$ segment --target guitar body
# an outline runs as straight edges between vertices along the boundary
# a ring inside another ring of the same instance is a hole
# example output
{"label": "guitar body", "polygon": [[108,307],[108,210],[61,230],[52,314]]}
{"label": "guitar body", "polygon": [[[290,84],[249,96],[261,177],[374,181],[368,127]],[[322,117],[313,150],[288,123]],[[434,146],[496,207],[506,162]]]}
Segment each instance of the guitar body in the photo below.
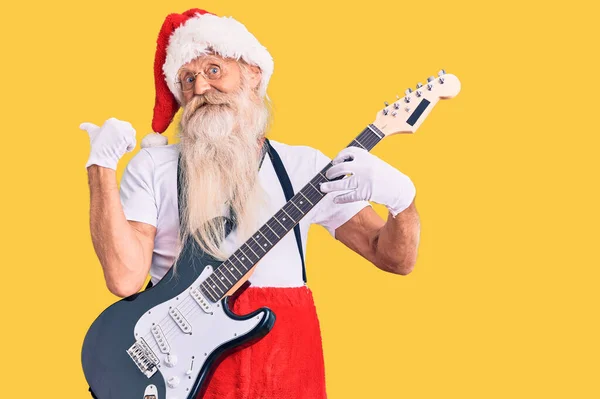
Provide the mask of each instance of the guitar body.
{"label": "guitar body", "polygon": [[[225,297],[216,303],[207,303],[207,309],[192,297],[193,288],[199,286],[220,262],[204,262],[201,274],[197,262],[178,263],[176,275],[171,269],[156,286],[122,300],[109,307],[94,321],[85,338],[82,351],[82,364],[85,376],[94,395],[99,399],[192,399],[203,392],[212,370],[225,355],[250,344],[266,335],[274,325],[275,315],[269,308],[262,308],[243,316],[234,315],[229,307],[229,296]],[[154,366],[148,370],[136,364],[136,360],[142,364],[149,348],[152,353]],[[136,353],[142,357],[134,359]]]}

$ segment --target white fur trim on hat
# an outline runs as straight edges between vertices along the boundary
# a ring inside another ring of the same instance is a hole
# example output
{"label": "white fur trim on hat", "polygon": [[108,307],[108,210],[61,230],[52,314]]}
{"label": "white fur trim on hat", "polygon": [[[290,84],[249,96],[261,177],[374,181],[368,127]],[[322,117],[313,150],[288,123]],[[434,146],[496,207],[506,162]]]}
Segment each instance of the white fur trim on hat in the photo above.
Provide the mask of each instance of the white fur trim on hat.
{"label": "white fur trim on hat", "polygon": [[189,19],[181,26],[174,30],[169,39],[163,71],[165,75],[167,85],[179,103],[182,103],[182,95],[176,83],[177,73],[182,66],[199,56],[206,53],[207,48],[211,47],[215,52],[226,58],[242,59],[250,64],[258,66],[262,72],[262,79],[260,87],[260,92],[264,97],[266,89],[274,68],[272,57],[265,47],[260,44],[254,35],[250,33],[244,25],[231,17],[220,17],[210,14],[198,14],[194,17]]}
{"label": "white fur trim on hat", "polygon": [[167,137],[161,134],[157,133],[148,133],[142,140],[140,144],[141,149],[142,148],[155,147],[166,145],[168,144],[168,140]]}

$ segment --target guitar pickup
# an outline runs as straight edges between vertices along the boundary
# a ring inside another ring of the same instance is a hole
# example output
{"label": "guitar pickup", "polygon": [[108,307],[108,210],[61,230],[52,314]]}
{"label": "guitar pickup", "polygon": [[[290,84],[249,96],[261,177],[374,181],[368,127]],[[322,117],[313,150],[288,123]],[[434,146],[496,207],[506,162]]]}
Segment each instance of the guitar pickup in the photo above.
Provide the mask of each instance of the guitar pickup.
{"label": "guitar pickup", "polygon": [[195,288],[197,289],[192,290],[190,294],[192,297],[205,313],[209,314],[212,313],[212,306],[209,302],[204,296],[201,292],[200,287]]}
{"label": "guitar pickup", "polygon": [[182,314],[177,308],[173,308],[169,310],[169,314],[173,320],[185,334],[191,334],[192,330],[192,327]]}
{"label": "guitar pickup", "polygon": [[160,351],[164,354],[168,354],[170,351],[170,346],[160,326],[161,325],[155,324],[151,329],[152,335],[154,336],[155,340],[159,347]]}

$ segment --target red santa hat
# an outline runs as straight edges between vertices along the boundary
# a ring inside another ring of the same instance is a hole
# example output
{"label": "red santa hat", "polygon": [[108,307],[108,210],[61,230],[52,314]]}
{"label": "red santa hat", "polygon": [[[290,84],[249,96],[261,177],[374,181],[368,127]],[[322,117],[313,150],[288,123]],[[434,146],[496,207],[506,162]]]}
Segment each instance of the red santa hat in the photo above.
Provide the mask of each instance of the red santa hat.
{"label": "red santa hat", "polygon": [[185,64],[199,56],[206,53],[209,48],[223,57],[241,59],[250,64],[258,66],[261,70],[262,77],[259,89],[261,95],[265,96],[268,83],[273,72],[274,65],[272,57],[264,46],[249,32],[245,26],[231,17],[219,17],[202,9],[191,9],[181,14],[174,13],[167,16],[158,35],[154,67],[156,95],[152,125],[154,132],[144,137],[141,143],[141,147],[148,147],[167,144],[166,137],[161,135],[168,127],[181,105],[183,96],[181,90],[175,82],[178,70]]}

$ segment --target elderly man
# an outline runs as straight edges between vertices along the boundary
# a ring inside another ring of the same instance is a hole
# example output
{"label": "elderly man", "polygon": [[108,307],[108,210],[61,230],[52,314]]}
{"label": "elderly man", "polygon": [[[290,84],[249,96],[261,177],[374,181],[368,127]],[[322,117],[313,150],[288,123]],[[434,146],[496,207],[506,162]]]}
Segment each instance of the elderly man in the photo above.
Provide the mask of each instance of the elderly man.
{"label": "elderly man", "polygon": [[[140,291],[148,274],[155,285],[176,261],[182,245],[191,236],[206,253],[224,260],[287,202],[284,194],[285,174],[297,192],[330,161],[322,152],[306,146],[291,146],[265,138],[270,118],[266,90],[273,68],[273,61],[268,52],[243,25],[231,18],[221,18],[197,8],[181,14],[171,14],[166,19],[159,34],[155,65],[156,101],[153,120],[154,133],[143,139],[141,151],[132,158],[123,175],[119,193],[115,173],[118,160],[136,145],[135,131],[129,123],[112,118],[99,127],[89,123],[81,124],[91,138],[91,152],[86,167],[89,174],[92,240],[103,269],[108,289],[117,296],[126,297]],[[261,306],[268,306],[278,315],[273,330],[262,340],[225,358],[208,383],[204,398],[326,398],[325,382],[320,330],[312,295],[306,283],[304,256],[309,226],[314,223],[322,225],[337,239],[384,271],[404,275],[412,271],[416,258],[419,235],[419,219],[414,204],[415,188],[408,177],[363,149],[351,147],[340,152],[327,172],[327,179],[351,175],[345,178],[324,183],[320,187],[323,197],[299,222],[299,233],[286,235],[248,274],[251,285],[236,299],[233,309],[237,314],[246,314]],[[167,129],[179,107],[183,107],[178,144],[161,146],[153,142]],[[369,205],[369,201],[380,203],[389,209],[387,220],[382,220]],[[177,173],[180,164],[181,188],[186,193],[183,201],[178,201]],[[229,225],[217,216],[224,216],[234,223]]]}

